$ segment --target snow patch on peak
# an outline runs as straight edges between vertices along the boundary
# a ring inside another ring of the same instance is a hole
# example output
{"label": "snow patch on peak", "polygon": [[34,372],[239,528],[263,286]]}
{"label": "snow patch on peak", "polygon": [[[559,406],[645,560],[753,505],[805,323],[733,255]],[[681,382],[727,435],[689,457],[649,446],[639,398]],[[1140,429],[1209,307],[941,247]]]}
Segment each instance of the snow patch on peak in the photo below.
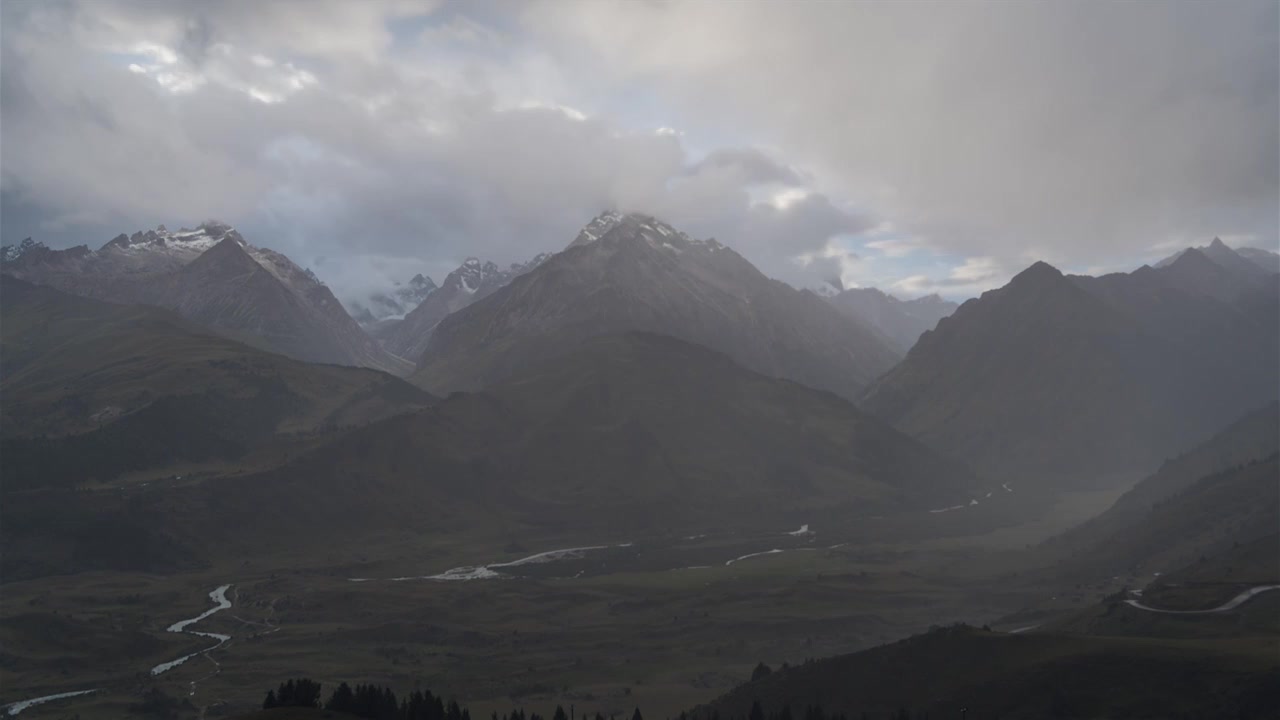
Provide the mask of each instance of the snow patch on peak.
{"label": "snow patch on peak", "polygon": [[142,256],[152,254],[174,258],[184,263],[188,262],[228,237],[241,246],[248,246],[242,236],[229,225],[215,221],[207,221],[195,229],[182,228],[175,232],[168,232],[162,224],[156,230],[140,231],[129,235],[121,234],[105,244],[98,252],[122,254],[128,256]]}
{"label": "snow patch on peak", "polygon": [[597,241],[612,231],[625,226],[628,237],[637,237],[643,240],[653,248],[679,255],[691,249],[705,253],[713,253],[726,248],[713,238],[704,240],[696,239],[666,223],[654,217],[638,213],[625,214],[614,211],[608,211],[596,217],[581,230],[569,247],[588,245]]}
{"label": "snow patch on peak", "polygon": [[0,262],[14,262],[30,251],[41,249],[47,249],[43,243],[28,237],[17,245],[5,245],[0,248]]}

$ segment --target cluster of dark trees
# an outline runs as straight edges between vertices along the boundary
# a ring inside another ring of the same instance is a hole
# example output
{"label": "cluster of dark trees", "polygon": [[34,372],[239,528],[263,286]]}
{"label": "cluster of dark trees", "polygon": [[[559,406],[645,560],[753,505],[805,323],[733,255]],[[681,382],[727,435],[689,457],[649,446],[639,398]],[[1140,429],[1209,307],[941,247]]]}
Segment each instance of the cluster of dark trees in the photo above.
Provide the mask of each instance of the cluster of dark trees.
{"label": "cluster of dark trees", "polygon": [[[373,720],[471,720],[470,712],[453,701],[446,703],[429,691],[415,691],[399,701],[391,688],[370,684],[358,684],[354,688],[344,681],[332,693],[323,706],[326,710],[338,711]],[[264,709],[279,707],[320,707],[321,685],[308,678],[286,680],[275,690],[269,690],[263,704]]]}
{"label": "cluster of dark trees", "polygon": [[[765,713],[759,702],[755,700],[746,720],[872,720],[871,716],[864,712],[857,718],[851,718],[843,713],[827,713],[818,705],[807,705],[802,714],[793,714],[789,705],[784,705],[779,711]],[[927,715],[912,715],[905,708],[888,714],[887,720],[928,720]],[[710,720],[720,720],[718,713],[712,713]]]}
{"label": "cluster of dark trees", "polygon": [[[416,691],[398,701],[391,688],[369,684],[360,684],[352,687],[343,681],[322,706],[327,710],[339,711],[370,720],[471,720],[471,712],[454,701],[444,702],[443,698],[434,695],[429,691]],[[277,689],[269,690],[263,703],[264,710],[279,707],[320,707],[321,685],[307,677],[282,682]],[[542,715],[517,709],[500,716],[494,711],[490,720],[546,720]],[[573,720],[562,706],[557,706],[551,720]],[[644,720],[638,708],[636,708],[630,720]],[[607,720],[598,711],[593,720]],[[590,716],[584,713],[581,720],[590,720]]]}
{"label": "cluster of dark trees", "polygon": [[278,690],[269,690],[263,704],[264,710],[279,707],[318,707],[321,690],[321,685],[307,678],[301,678],[296,680],[292,679],[280,684]]}
{"label": "cluster of dark trees", "polygon": [[[349,685],[343,681],[331,694],[322,708],[373,720],[471,720],[471,712],[454,701],[447,702],[428,691],[416,691],[399,700],[391,688],[370,684]],[[277,689],[268,691],[263,704],[264,709],[279,707],[320,707],[321,685],[307,677],[282,682]],[[779,710],[766,713],[756,700],[746,718],[734,717],[722,718],[718,710],[702,716],[702,720],[873,720],[866,712],[855,718],[840,713],[827,713],[818,705],[807,705],[802,713],[795,714],[787,704]],[[557,706],[550,720],[619,720],[611,715],[608,719],[598,711],[593,716],[585,713],[571,717],[562,706]],[[490,720],[547,720],[544,716],[516,708],[507,714],[492,713]],[[926,715],[913,715],[904,708],[888,715],[886,720],[929,720]],[[644,720],[641,711],[637,707],[629,720]],[[763,662],[755,674],[759,674],[762,666],[765,670],[762,677],[770,672]],[[691,720],[686,713],[681,713],[677,720]]]}

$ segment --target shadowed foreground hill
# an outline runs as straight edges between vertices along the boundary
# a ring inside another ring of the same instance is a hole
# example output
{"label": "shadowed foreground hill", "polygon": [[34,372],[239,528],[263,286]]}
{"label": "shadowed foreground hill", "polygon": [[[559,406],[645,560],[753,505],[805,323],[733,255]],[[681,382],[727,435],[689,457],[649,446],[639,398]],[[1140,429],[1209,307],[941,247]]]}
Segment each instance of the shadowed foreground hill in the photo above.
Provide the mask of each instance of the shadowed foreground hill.
{"label": "shadowed foreground hill", "polygon": [[1010,635],[960,626],[939,630],[862,652],[817,661],[779,671],[742,686],[693,713],[696,718],[746,718],[757,700],[767,715],[787,705],[798,718],[809,704],[857,718],[863,712],[879,718],[906,707],[913,717],[959,718],[964,708],[968,720],[1082,718],[1269,718],[1280,700],[1280,671],[1275,663],[1273,638],[1238,641],[1141,639],[1039,634]]}

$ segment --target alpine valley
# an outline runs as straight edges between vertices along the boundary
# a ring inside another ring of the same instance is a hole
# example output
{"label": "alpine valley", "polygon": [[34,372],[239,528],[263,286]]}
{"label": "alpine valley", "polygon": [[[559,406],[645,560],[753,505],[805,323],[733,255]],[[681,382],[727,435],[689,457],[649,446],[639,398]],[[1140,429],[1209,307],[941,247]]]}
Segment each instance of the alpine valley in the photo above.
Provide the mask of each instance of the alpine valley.
{"label": "alpine valley", "polygon": [[[8,713],[32,717],[404,717],[422,689],[466,703],[453,720],[528,707],[705,718],[874,717],[1115,717],[1267,717],[1279,702],[1280,500],[1276,493],[1280,382],[1280,273],[1273,253],[1214,242],[1124,274],[1070,275],[1037,261],[999,288],[957,305],[933,295],[905,301],[871,287],[816,294],[768,277],[725,242],[696,238],[651,215],[609,211],[592,219],[559,250],[506,266],[468,257],[438,285],[422,275],[344,306],[316,275],[221,223],[120,235],[96,250],[22,242],[0,255],[0,388],[4,398],[0,532],[0,687]],[[293,696],[310,681],[333,693],[329,708],[259,708]],[[342,681],[395,689],[406,704],[342,715],[374,695],[367,685],[341,691]]]}

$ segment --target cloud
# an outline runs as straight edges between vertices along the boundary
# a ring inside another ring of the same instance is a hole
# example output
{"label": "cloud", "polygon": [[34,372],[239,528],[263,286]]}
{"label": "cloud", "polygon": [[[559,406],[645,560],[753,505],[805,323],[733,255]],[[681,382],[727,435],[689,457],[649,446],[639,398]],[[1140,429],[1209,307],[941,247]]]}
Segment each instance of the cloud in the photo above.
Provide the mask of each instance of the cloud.
{"label": "cloud", "polygon": [[950,269],[943,275],[918,274],[909,276],[892,283],[891,287],[907,296],[920,296],[934,293],[951,298],[962,298],[979,294],[984,291],[1004,285],[1015,274],[996,258],[988,257],[970,257]]}
{"label": "cloud", "polygon": [[55,245],[103,242],[120,231],[218,218],[236,224],[249,239],[313,265],[341,292],[392,280],[408,258],[437,274],[472,254],[508,263],[563,246],[584,222],[605,207],[653,213],[700,237],[716,236],[773,276],[807,287],[829,279],[962,293],[980,288],[1041,257],[1070,268],[1156,254],[1151,246],[1173,237],[1199,244],[1216,234],[1276,245],[1278,132],[1275,3],[1090,5],[985,3],[893,4],[534,3],[526,6],[329,0],[238,3],[55,0],[0,5],[0,227],[7,242],[33,234]]}
{"label": "cloud", "polygon": [[[557,83],[499,77],[491,58],[465,56],[446,68],[422,60],[444,44],[482,45],[492,52],[498,32],[455,17],[409,35],[413,44],[397,53],[383,23],[387,6],[404,13],[425,6],[394,4],[314,18],[295,4],[270,5],[253,23],[240,6],[210,4],[163,6],[95,2],[58,4],[6,14],[1,83],[5,140],[2,148],[4,236],[36,235],[54,244],[101,243],[118,232],[164,223],[177,226],[215,217],[236,224],[250,241],[279,249],[313,267],[344,297],[355,297],[410,270],[442,275],[472,254],[507,263],[564,246],[590,217],[608,207],[658,214],[701,236],[716,235],[774,274],[796,276],[795,253],[824,244],[828,235],[863,223],[804,189],[805,176],[770,153],[748,146],[719,147],[696,160],[680,134],[659,127],[631,130],[615,118],[591,114],[569,93],[528,98],[527,94]],[[751,189],[781,184],[800,194],[784,208],[754,202]]]}
{"label": "cloud", "polygon": [[892,3],[539,3],[529,7],[524,21],[573,66],[594,77],[584,84],[649,86],[683,110],[686,124],[733,128],[785,149],[791,161],[812,169],[823,191],[869,208],[937,248],[961,256],[990,256],[1018,262],[1029,243],[1050,248],[1068,263],[1092,262],[1114,253],[1130,255],[1171,234],[1206,239],[1216,234],[1252,234],[1276,245],[1280,187],[1276,159],[1280,154],[1280,77],[1277,5],[1269,0],[1226,3],[1010,3],[1006,2]]}

